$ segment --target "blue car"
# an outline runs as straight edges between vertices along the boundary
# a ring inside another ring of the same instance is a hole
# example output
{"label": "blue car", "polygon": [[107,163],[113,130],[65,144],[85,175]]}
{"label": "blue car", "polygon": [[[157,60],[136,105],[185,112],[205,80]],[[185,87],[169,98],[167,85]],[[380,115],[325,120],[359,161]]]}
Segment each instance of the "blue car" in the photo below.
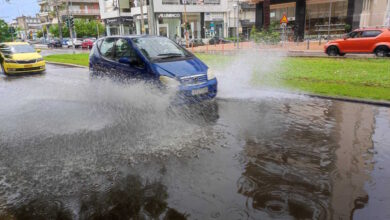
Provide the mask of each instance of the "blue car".
{"label": "blue car", "polygon": [[200,60],[194,55],[168,38],[156,36],[115,36],[102,38],[96,41],[90,53],[89,60],[89,66],[92,77],[106,77],[125,79],[134,79],[151,81],[160,86],[176,90],[178,97],[183,97],[189,100],[195,100],[199,101],[213,99],[217,93],[217,80],[210,69]]}

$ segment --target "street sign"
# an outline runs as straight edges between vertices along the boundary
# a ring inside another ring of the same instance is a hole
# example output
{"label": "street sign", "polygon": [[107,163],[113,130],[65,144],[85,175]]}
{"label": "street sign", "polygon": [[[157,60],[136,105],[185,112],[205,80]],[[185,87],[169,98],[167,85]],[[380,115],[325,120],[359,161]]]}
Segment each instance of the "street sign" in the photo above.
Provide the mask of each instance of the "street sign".
{"label": "street sign", "polygon": [[284,14],[280,21],[280,24],[287,24],[288,22],[287,16]]}

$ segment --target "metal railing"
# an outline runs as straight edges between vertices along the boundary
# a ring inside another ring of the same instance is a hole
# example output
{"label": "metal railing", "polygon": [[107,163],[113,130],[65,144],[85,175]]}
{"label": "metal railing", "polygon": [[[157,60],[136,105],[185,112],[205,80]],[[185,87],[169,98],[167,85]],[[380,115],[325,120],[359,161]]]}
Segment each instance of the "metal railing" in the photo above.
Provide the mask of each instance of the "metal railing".
{"label": "metal railing", "polygon": [[[186,4],[189,5],[201,5],[220,4],[221,0],[186,0]],[[162,0],[162,4],[165,5],[183,5],[183,0]]]}
{"label": "metal railing", "polygon": [[[90,9],[88,10],[69,10],[69,14],[74,15],[75,15],[84,16],[82,15],[89,16],[87,15],[93,16],[100,15],[100,10],[98,9]],[[61,10],[60,13],[60,15],[65,15],[67,14],[67,10]]]}

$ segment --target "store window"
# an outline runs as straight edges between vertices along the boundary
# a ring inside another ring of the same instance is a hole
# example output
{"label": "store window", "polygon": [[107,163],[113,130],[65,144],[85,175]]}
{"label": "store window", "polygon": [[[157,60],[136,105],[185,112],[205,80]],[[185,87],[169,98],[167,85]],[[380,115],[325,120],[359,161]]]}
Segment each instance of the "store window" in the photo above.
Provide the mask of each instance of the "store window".
{"label": "store window", "polygon": [[[321,3],[319,4],[308,4],[306,7],[306,35],[309,35],[321,37],[329,35],[339,37],[343,34],[350,29],[346,23],[348,4],[347,0],[342,1]],[[330,18],[330,23],[328,22]]]}

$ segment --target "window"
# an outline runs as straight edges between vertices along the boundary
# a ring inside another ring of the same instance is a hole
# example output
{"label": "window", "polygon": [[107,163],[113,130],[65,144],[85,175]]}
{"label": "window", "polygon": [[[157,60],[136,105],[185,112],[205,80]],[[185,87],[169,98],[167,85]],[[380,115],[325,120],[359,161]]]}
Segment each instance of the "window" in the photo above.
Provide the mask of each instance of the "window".
{"label": "window", "polygon": [[133,38],[132,41],[140,51],[142,53],[150,60],[154,61],[154,62],[163,60],[162,59],[166,60],[170,58],[180,59],[184,59],[192,56],[190,53],[176,44],[171,40],[167,38],[159,37],[141,37],[139,38]]}
{"label": "window", "polygon": [[362,32],[358,31],[354,31],[356,32],[351,32],[349,35],[350,38],[359,38],[360,37]]}
{"label": "window", "polygon": [[144,67],[144,63],[143,62],[138,56],[136,52],[126,39],[119,39],[116,41],[115,48],[115,58],[118,62],[120,58],[124,57],[133,59],[138,61],[136,65],[134,66],[143,68]]}
{"label": "window", "polygon": [[373,30],[369,31],[364,31],[362,35],[362,37],[375,37],[382,33],[381,31],[377,30]]}
{"label": "window", "polygon": [[113,59],[114,57],[114,47],[115,39],[113,38],[106,38],[102,43],[100,47],[100,52],[102,55],[103,56],[109,59]]}
{"label": "window", "polygon": [[118,60],[123,57],[136,58],[137,58],[137,55],[133,48],[131,46],[126,39],[118,39],[116,42],[115,51],[116,49],[116,53],[115,57],[117,61]]}

